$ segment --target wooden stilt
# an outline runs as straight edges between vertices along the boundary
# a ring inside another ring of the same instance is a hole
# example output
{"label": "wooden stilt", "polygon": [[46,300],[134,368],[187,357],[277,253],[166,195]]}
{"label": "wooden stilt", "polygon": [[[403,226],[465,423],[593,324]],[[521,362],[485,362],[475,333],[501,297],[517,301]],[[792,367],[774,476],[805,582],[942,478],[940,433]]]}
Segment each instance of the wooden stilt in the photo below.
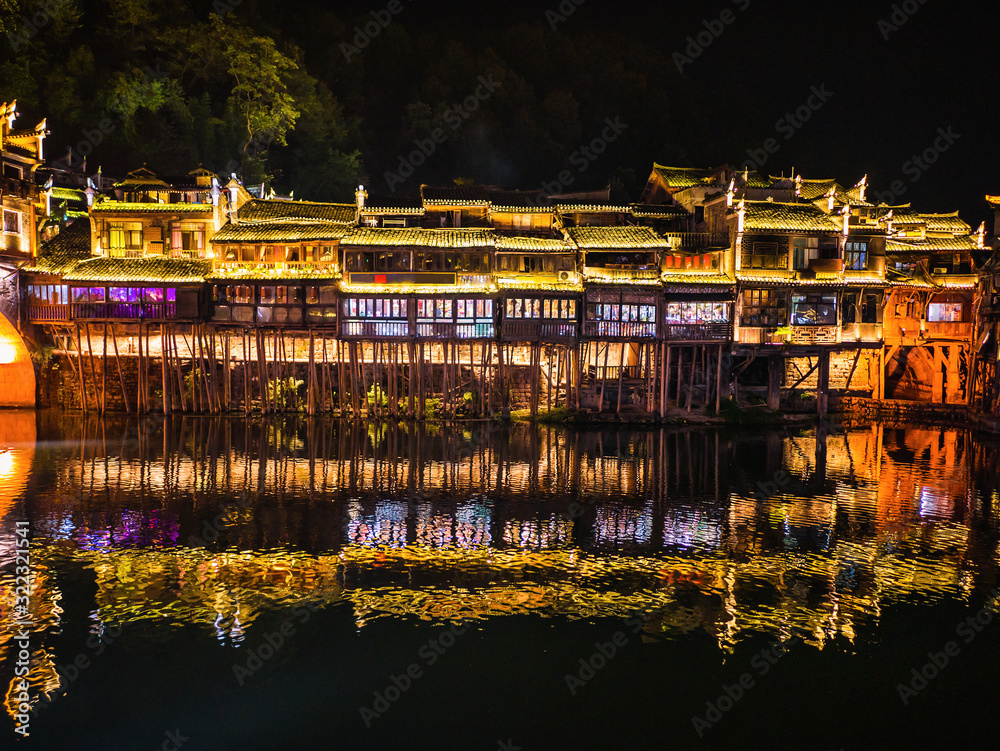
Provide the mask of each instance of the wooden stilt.
{"label": "wooden stilt", "polygon": [[122,392],[122,397],[127,413],[130,414],[132,410],[124,379],[124,373],[117,343],[117,335],[114,323],[111,324],[112,343],[115,356],[121,390]]}
{"label": "wooden stilt", "polygon": [[626,361],[626,349],[631,346],[623,342],[620,346],[619,361],[618,386],[616,413],[620,414],[622,401],[623,379]]}

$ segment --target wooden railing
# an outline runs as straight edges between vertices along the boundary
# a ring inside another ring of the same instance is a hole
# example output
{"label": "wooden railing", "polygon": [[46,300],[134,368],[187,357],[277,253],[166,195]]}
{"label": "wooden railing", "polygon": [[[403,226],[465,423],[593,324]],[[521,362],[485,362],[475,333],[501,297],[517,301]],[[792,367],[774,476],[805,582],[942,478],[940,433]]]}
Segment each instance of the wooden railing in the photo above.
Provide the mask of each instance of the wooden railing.
{"label": "wooden railing", "polygon": [[577,337],[577,323],[570,321],[565,321],[521,320],[505,319],[502,325],[502,336],[507,341],[534,341],[539,340],[572,339]]}
{"label": "wooden railing", "polygon": [[176,305],[172,303],[74,303],[70,305],[72,319],[152,319],[156,320],[171,319],[176,317]]}
{"label": "wooden railing", "polygon": [[67,321],[69,317],[69,305],[41,304],[36,303],[29,303],[27,307],[27,315],[29,322]]}
{"label": "wooden railing", "polygon": [[688,250],[698,250],[706,248],[728,248],[730,243],[728,233],[679,233],[669,232],[664,235],[673,250],[683,251]]}
{"label": "wooden railing", "polygon": [[690,341],[727,340],[730,336],[730,323],[677,324],[665,324],[662,337],[667,341]]}
{"label": "wooden railing", "polygon": [[625,322],[603,321],[586,321],[584,325],[584,336],[590,338],[618,338],[639,339],[656,337],[656,324],[652,322]]}
{"label": "wooden railing", "polygon": [[[216,259],[213,263],[213,271],[251,271],[277,269],[316,271],[335,271],[336,264],[335,260],[323,261],[229,261]],[[275,280],[276,285],[281,280]]]}
{"label": "wooden railing", "polygon": [[791,342],[794,344],[834,344],[841,342],[841,328],[837,326],[794,326],[792,330]]}
{"label": "wooden railing", "polygon": [[619,269],[604,267],[585,267],[584,272],[585,277],[592,280],[610,282],[630,282],[660,279],[660,269],[640,268],[623,268]]}
{"label": "wooden railing", "polygon": [[386,338],[408,338],[411,334],[410,326],[408,321],[394,320],[367,320],[347,319],[342,321],[339,334],[344,337],[365,339]]}

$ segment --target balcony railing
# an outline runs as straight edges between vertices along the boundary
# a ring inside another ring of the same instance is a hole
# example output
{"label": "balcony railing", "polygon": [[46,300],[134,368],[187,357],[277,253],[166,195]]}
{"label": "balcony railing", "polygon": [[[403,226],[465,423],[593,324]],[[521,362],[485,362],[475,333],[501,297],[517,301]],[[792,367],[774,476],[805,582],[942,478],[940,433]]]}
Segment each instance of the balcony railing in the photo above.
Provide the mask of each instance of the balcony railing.
{"label": "balcony railing", "polygon": [[665,324],[663,332],[663,338],[668,341],[688,341],[727,340],[730,336],[730,323],[702,323],[700,324]]}
{"label": "balcony railing", "polygon": [[841,328],[837,326],[792,326],[791,344],[834,344],[841,342]]}
{"label": "balcony railing", "polygon": [[541,340],[546,341],[564,339],[574,339],[577,335],[577,323],[568,321],[554,322],[535,320],[516,320],[506,319],[502,325],[502,336],[507,341],[536,341]]}
{"label": "balcony railing", "polygon": [[665,238],[670,244],[672,249],[681,251],[694,250],[699,250],[707,248],[728,248],[730,244],[728,233],[665,233]]}
{"label": "balcony railing", "polygon": [[470,322],[459,323],[443,322],[418,322],[416,326],[416,336],[420,339],[492,339],[495,335],[495,329],[493,323],[484,322],[480,323]]}
{"label": "balcony railing", "polygon": [[60,305],[29,303],[27,306],[27,316],[29,321],[34,322],[61,321],[68,321],[70,305]]}
{"label": "balcony railing", "polygon": [[373,338],[407,338],[411,335],[409,321],[389,321],[357,320],[347,319],[342,322],[340,332],[341,336],[345,337],[366,339]]}
{"label": "balcony railing", "polygon": [[626,322],[604,321],[587,321],[584,325],[584,336],[591,338],[647,339],[656,337],[656,322]]}
{"label": "balcony railing", "polygon": [[160,320],[176,318],[176,305],[172,303],[72,303],[71,308],[71,314],[74,319],[144,319]]}
{"label": "balcony railing", "polygon": [[328,271],[332,273],[336,273],[336,264],[334,260],[326,261],[264,261],[260,262],[250,261],[229,261],[216,259],[213,264],[213,270],[217,272],[222,271],[230,272],[241,271],[251,272],[256,271],[277,269],[313,271]]}
{"label": "balcony railing", "polygon": [[624,268],[602,267],[585,267],[584,274],[588,279],[596,281],[617,282],[655,281],[660,279],[660,270],[653,268]]}

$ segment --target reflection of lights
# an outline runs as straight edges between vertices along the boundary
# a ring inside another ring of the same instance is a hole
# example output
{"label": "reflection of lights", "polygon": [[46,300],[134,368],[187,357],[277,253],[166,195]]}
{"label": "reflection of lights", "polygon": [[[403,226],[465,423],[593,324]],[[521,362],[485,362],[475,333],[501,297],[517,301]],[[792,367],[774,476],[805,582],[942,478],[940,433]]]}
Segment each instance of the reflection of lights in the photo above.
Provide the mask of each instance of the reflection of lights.
{"label": "reflection of lights", "polygon": [[14,460],[13,453],[10,449],[4,451],[0,451],[0,478],[6,479],[12,477],[14,473]]}

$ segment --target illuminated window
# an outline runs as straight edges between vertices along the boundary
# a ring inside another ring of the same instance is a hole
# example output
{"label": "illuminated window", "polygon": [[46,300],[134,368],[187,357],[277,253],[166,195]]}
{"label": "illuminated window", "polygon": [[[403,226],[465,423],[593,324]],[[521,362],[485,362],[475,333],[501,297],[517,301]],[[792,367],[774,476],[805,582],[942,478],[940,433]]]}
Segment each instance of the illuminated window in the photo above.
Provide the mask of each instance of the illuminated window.
{"label": "illuminated window", "polygon": [[824,325],[828,326],[837,325],[837,295],[807,294],[809,295],[792,295],[792,324],[797,326]]}
{"label": "illuminated window", "polygon": [[963,303],[959,302],[952,302],[950,303],[932,303],[928,305],[927,318],[929,322],[963,322]]}
{"label": "illuminated window", "polygon": [[171,248],[174,253],[188,257],[204,258],[205,230],[205,223],[173,223],[171,230]]}
{"label": "illuminated window", "polygon": [[867,242],[849,242],[845,245],[844,268],[847,270],[863,270],[867,269]]}
{"label": "illuminated window", "polygon": [[666,324],[694,324],[717,323],[728,323],[729,317],[729,307],[727,303],[721,302],[668,302],[666,313]]}
{"label": "illuminated window", "polygon": [[755,327],[769,327],[774,328],[786,325],[787,319],[787,292],[778,290],[761,290],[744,290],[742,300],[743,305],[742,310],[741,325]]}
{"label": "illuminated window", "polygon": [[141,222],[107,222],[105,236],[105,244],[109,254],[113,256],[141,252],[143,248],[143,228]]}
{"label": "illuminated window", "polygon": [[8,210],[5,209],[3,213],[4,227],[4,232],[12,234],[20,234],[21,230],[21,216],[20,212]]}

